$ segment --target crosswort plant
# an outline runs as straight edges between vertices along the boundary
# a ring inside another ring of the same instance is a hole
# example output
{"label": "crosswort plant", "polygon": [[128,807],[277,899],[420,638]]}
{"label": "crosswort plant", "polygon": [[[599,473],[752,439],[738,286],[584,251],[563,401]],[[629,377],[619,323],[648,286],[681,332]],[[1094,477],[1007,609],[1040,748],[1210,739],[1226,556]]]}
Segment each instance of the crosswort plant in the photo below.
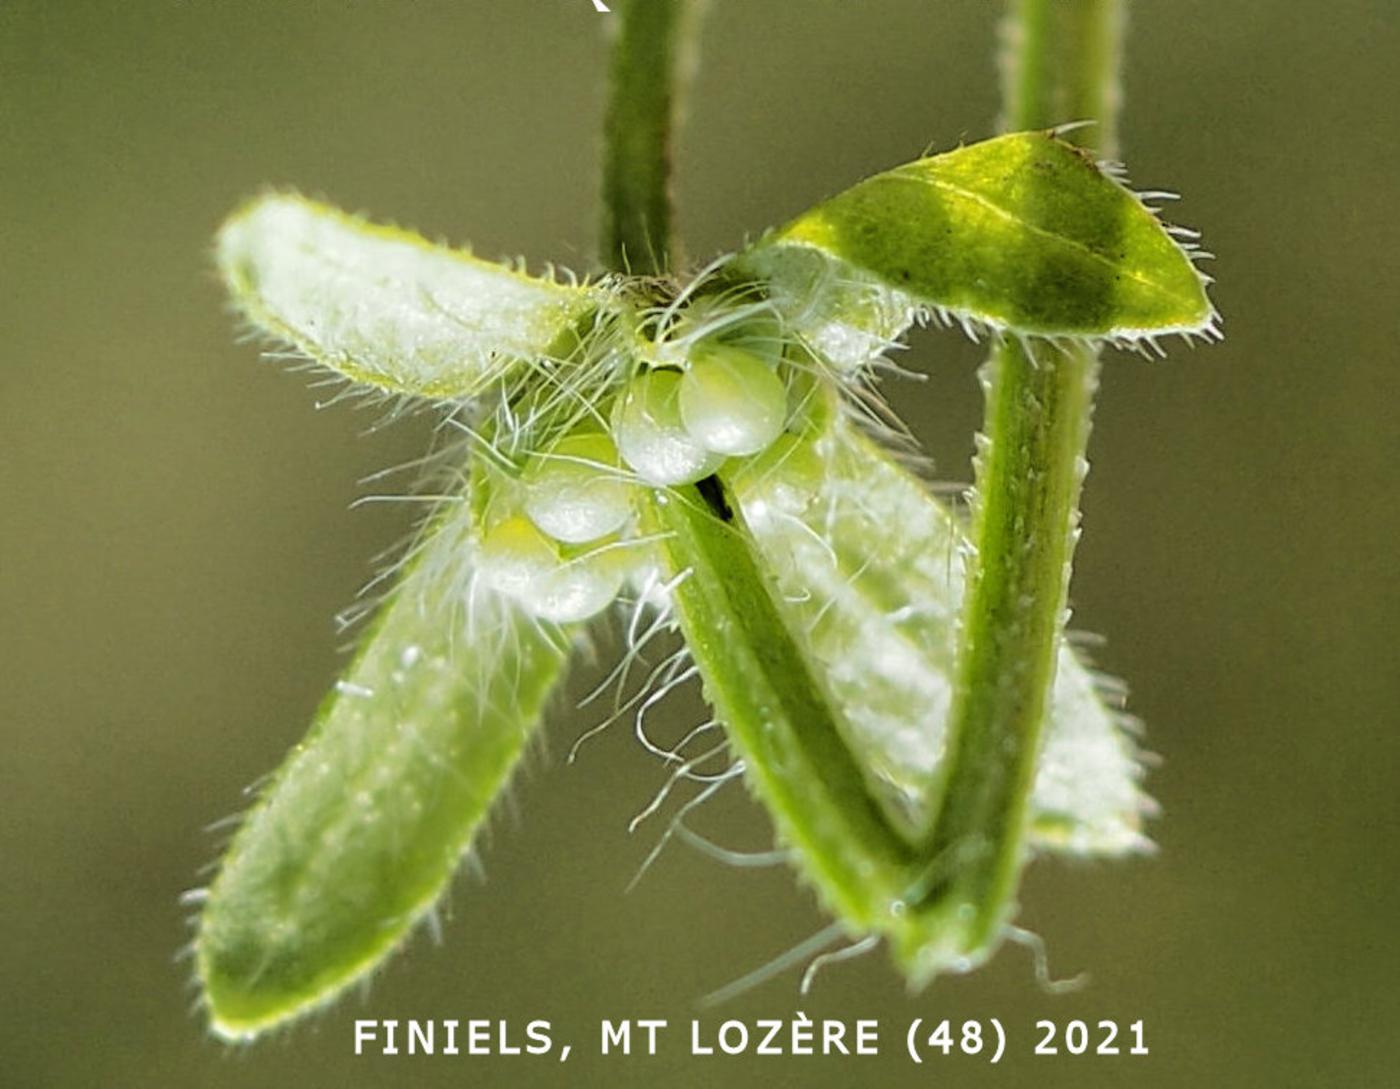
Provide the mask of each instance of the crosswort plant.
{"label": "crosswort plant", "polygon": [[[217,263],[237,310],[258,333],[376,398],[435,406],[460,450],[440,499],[381,593],[358,654],[323,703],[311,731],[262,789],[200,901],[194,954],[211,1025],[221,1037],[244,1040],[327,1002],[382,961],[433,908],[515,766],[590,624],[620,622],[628,638],[615,674],[618,714],[647,708],[667,688],[697,674],[714,717],[661,757],[700,788],[679,815],[739,778],[769,811],[783,853],[835,920],[822,941],[884,942],[911,985],[979,965],[1013,929],[1019,872],[1034,852],[1117,857],[1146,848],[1139,754],[1117,697],[1065,641],[1067,590],[1099,354],[1107,346],[1153,352],[1170,333],[1209,341],[1219,329],[1190,232],[1166,226],[1113,162],[1121,14],[1116,0],[1017,0],[1006,27],[1006,134],[928,156],[877,174],[693,273],[674,265],[668,187],[678,56],[691,12],[682,1],[620,0],[606,16],[615,35],[605,146],[603,270],[585,279],[495,264],[291,194],[266,194],[234,213],[217,236]],[[910,438],[878,394],[878,378],[910,326],[929,322],[988,340],[986,419],[967,511],[938,499],[919,476]],[[648,643],[678,631],[685,650],[650,663]]]}

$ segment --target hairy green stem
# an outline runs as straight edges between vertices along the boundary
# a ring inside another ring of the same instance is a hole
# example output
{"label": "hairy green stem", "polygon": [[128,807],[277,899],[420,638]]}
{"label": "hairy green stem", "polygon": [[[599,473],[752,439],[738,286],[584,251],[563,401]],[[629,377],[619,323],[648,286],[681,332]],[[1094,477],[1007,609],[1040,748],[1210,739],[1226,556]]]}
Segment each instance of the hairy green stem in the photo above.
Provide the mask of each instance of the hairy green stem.
{"label": "hairy green stem", "polygon": [[[724,725],[752,785],[772,811],[781,841],[798,848],[798,861],[834,910],[862,929],[900,926],[900,901],[914,857],[909,843],[896,832],[870,793],[864,773],[841,734],[822,689],[781,618],[755,554],[755,544],[737,505],[717,476],[695,486],[652,489],[643,504],[643,523],[661,537],[657,558],[666,577],[674,582],[673,604],[686,642],[704,681],[705,696]],[[657,122],[672,97],[665,80],[674,79],[674,63],[656,60],[672,54],[682,5],[671,0],[634,0],[617,8],[622,23],[616,47],[608,119],[604,193],[612,266],[638,272],[638,253],[643,245],[653,271],[668,269],[671,238],[660,226],[669,221],[669,128]],[[655,53],[647,58],[635,55],[643,43]],[[645,102],[617,101],[637,93]]]}
{"label": "hairy green stem", "polygon": [[677,105],[677,76],[682,34],[692,0],[621,0],[614,4],[616,40],[613,47],[604,134],[603,205],[601,260],[610,268],[639,275],[667,273],[672,261],[672,213],[670,187],[670,150]]}
{"label": "hairy green stem", "polygon": [[[922,910],[943,918],[947,954],[974,960],[989,953],[1010,917],[1024,854],[1029,801],[1066,612],[1066,600],[1098,366],[1097,351],[1086,344],[1060,348],[1044,343],[1005,338],[998,342],[986,367],[987,409],[984,446],[977,473],[976,559],[965,609],[946,761],[928,840]],[[1008,39],[1005,126],[1011,129],[1045,128],[1065,121],[1094,120],[1099,124],[1074,134],[1104,150],[1115,141],[1118,43],[1122,20],[1117,0],[1014,0]]]}
{"label": "hairy green stem", "polygon": [[1011,0],[1011,11],[1005,27],[1006,49],[1003,58],[1004,131],[1046,128],[1067,122],[1093,121],[1095,125],[1073,135],[1076,142],[1109,156],[1116,154],[1120,86],[1119,73],[1124,16],[1121,0]]}
{"label": "hairy green stem", "polygon": [[686,572],[673,593],[683,636],[705,682],[705,694],[746,766],[751,784],[773,814],[782,842],[798,848],[798,864],[808,872],[835,912],[864,927],[886,928],[894,921],[913,855],[871,795],[864,774],[841,734],[822,689],[780,615],[754,555],[753,539],[738,506],[714,477],[727,518],[720,518],[695,486],[658,492],[648,508],[649,519],[663,537],[664,564],[670,573]]}

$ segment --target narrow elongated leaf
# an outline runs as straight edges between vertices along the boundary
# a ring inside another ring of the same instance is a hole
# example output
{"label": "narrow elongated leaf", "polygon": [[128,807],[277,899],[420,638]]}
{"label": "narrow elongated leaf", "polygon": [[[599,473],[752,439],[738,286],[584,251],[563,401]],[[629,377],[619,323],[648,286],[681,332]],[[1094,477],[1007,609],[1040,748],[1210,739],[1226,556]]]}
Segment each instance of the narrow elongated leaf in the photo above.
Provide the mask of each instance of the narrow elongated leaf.
{"label": "narrow elongated leaf", "polygon": [[[820,677],[841,712],[840,722],[854,755],[869,773],[886,811],[909,839],[928,826],[931,787],[945,748],[964,586],[964,529],[919,481],[838,414],[816,440],[751,468],[738,479],[735,491],[765,568],[775,576],[779,611],[796,637],[812,675]],[[1150,804],[1139,788],[1141,770],[1133,746],[1096,691],[1092,677],[1069,648],[1061,649],[1046,742],[1031,800],[1033,845],[1080,854],[1116,855],[1145,847],[1141,819]]]}
{"label": "narrow elongated leaf", "polygon": [[463,501],[441,518],[355,661],[327,699],[309,736],[289,756],[233,839],[200,917],[195,951],[213,1029],[225,1038],[246,1038],[315,1007],[376,966],[432,907],[521,753],[566,662],[567,633],[526,617],[512,604],[472,581],[472,505]]}
{"label": "narrow elongated leaf", "polygon": [[1003,136],[916,161],[871,178],[810,210],[761,240],[740,258],[740,268],[769,283],[773,298],[814,347],[840,366],[857,366],[902,332],[920,311],[930,310],[983,325],[1028,334],[1130,339],[1210,329],[1215,315],[1189,256],[1145,206],[1082,151],[1044,132]]}
{"label": "narrow elongated leaf", "polygon": [[226,221],[218,237],[216,261],[237,306],[256,327],[349,379],[387,391],[441,399],[473,396],[516,362],[557,354],[583,316],[600,304],[599,291],[532,278],[461,251],[434,246],[412,232],[371,224],[319,203],[278,194],[253,201]]}

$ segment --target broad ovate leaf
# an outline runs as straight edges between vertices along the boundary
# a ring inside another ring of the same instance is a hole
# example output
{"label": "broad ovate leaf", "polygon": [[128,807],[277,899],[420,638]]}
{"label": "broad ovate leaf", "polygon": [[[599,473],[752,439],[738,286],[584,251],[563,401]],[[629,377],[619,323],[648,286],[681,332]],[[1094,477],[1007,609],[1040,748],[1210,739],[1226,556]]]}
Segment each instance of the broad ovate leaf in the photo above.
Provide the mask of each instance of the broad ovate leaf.
{"label": "broad ovate leaf", "polygon": [[442,399],[470,397],[507,372],[514,363],[566,354],[577,324],[600,305],[598,290],[537,279],[461,251],[432,245],[413,232],[375,225],[319,203],[294,196],[270,195],[252,201],[223,224],[217,240],[216,261],[236,306],[258,329],[348,379],[390,392]]}
{"label": "broad ovate leaf", "polygon": [[[930,789],[944,752],[954,682],[958,627],[964,592],[965,530],[920,481],[837,413],[818,436],[780,446],[736,476],[733,488],[765,569],[773,576],[779,612],[835,707],[846,739],[892,822],[911,840],[929,826]],[[1031,800],[1031,841],[1034,846],[1077,854],[1118,855],[1146,847],[1141,823],[1151,804],[1140,789],[1141,765],[1121,720],[1106,705],[1091,674],[1069,647],[1061,648],[1045,741]]]}
{"label": "broad ovate leaf", "polygon": [[248,1038],[324,1003],[376,966],[430,912],[524,748],[565,665],[569,641],[566,631],[534,619],[472,577],[476,540],[471,503],[462,500],[440,516],[356,658],[324,703],[310,732],[274,776],[232,840],[200,914],[195,957],[212,1028],[226,1039]]}
{"label": "broad ovate leaf", "polygon": [[835,365],[849,367],[866,363],[923,312],[1018,334],[1132,340],[1172,333],[1203,333],[1213,329],[1214,313],[1193,260],[1143,202],[1081,150],[1047,133],[1028,132],[1003,136],[916,161],[868,179],[764,237],[739,258],[739,269],[765,285],[790,324]]}

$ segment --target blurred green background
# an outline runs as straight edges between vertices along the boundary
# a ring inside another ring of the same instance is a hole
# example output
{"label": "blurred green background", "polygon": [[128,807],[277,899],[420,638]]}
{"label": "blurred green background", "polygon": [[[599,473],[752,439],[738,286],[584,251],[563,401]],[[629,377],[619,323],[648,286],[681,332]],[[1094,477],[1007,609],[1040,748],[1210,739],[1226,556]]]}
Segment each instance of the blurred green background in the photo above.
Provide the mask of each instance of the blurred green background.
{"label": "blurred green background", "polygon": [[[1128,679],[1162,765],[1153,775],[1160,857],[1121,865],[1035,864],[1023,893],[1023,921],[1046,936],[1055,974],[1089,973],[1089,987],[1060,998],[1037,989],[1027,952],[1009,946],[986,969],[910,997],[880,954],[832,967],[800,1004],[792,973],[721,1010],[727,1016],[880,1017],[887,1029],[880,1059],[792,1059],[592,1059],[600,1017],[693,1017],[694,1000],[814,933],[824,921],[785,871],[732,870],[676,845],[630,895],[625,886],[662,827],[625,828],[664,778],[622,727],[561,759],[591,715],[559,713],[488,837],[484,877],[458,882],[441,945],[423,935],[363,993],[282,1037],[236,1052],[210,1041],[190,1003],[181,890],[197,885],[219,839],[203,827],[244,805],[242,791],[298,738],[341,659],[331,620],[413,518],[404,504],[347,510],[361,477],[421,451],[431,422],[420,418],[365,436],[375,417],[345,407],[318,413],[306,384],[239,343],[208,261],[212,231],[233,204],[266,184],[287,185],[496,254],[589,268],[605,20],[587,1],[286,0],[282,2],[5,0],[0,7],[0,560],[0,1081],[7,1086],[865,1085],[1363,1087],[1395,1085],[1400,1057],[1399,577],[1400,375],[1397,352],[1400,37],[1392,4],[1371,0],[1312,5],[1194,0],[1133,4],[1124,152],[1138,184],[1185,192],[1175,217],[1206,231],[1228,342],[1152,364],[1119,355],[1106,363],[1074,594],[1077,625],[1109,636],[1100,662]],[[993,131],[995,6],[984,0],[714,0],[678,167],[688,252],[704,258],[877,169]],[[575,1050],[568,1066],[523,1059],[353,1058],[354,1017],[550,1018]],[[964,478],[979,409],[975,349],[955,335],[925,333],[904,361],[933,377],[890,389],[950,480]],[[1001,1017],[1013,1034],[1012,1053],[995,1069],[969,1058],[912,1068],[895,1039],[911,1017]],[[1038,1017],[1145,1020],[1149,1058],[1031,1057]],[[735,791],[699,816],[703,829],[731,845],[763,845],[765,819]]]}

